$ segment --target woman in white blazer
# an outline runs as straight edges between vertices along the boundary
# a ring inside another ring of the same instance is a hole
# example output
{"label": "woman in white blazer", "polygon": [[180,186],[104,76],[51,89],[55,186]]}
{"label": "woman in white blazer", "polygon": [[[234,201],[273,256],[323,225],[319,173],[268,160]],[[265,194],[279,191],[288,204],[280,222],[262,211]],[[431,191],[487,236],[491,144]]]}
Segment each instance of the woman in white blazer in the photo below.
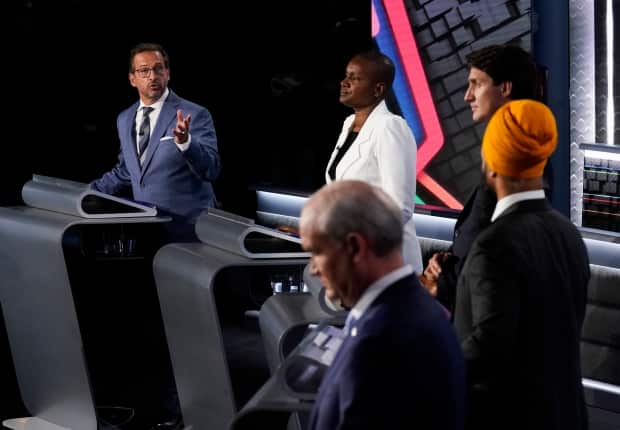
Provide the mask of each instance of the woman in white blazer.
{"label": "woman in white blazer", "polygon": [[402,210],[404,231],[403,254],[406,262],[410,264],[418,274],[422,273],[422,258],[414,224],[413,215],[416,190],[416,156],[417,146],[412,132],[405,120],[389,111],[384,100],[387,92],[391,87],[395,73],[394,65],[388,57],[375,51],[355,55],[347,65],[345,78],[341,81],[340,102],[354,110],[354,114],[346,118],[335,148],[327,165],[326,174],[326,183],[343,179],[358,179],[380,187],[392,197]]}

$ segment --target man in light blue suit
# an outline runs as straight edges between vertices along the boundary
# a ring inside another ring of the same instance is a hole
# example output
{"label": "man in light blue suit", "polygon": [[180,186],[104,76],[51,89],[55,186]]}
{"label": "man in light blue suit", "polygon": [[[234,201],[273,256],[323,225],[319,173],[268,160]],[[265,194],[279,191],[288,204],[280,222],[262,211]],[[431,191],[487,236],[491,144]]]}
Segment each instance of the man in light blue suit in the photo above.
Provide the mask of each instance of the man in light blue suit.
{"label": "man in light blue suit", "polygon": [[119,161],[113,169],[91,184],[94,189],[109,194],[117,194],[130,185],[135,200],[156,206],[160,212],[171,216],[173,220],[169,228],[170,239],[175,241],[192,240],[194,236],[194,224],[199,214],[206,208],[215,206],[216,201],[212,183],[219,175],[221,167],[215,130],[211,116],[207,109],[178,96],[168,88],[170,76],[168,55],[161,45],[144,43],[134,47],[130,53],[129,82],[137,89],[140,100],[119,114],[117,123],[120,145]]}
{"label": "man in light blue suit", "polygon": [[412,267],[404,263],[401,249],[403,237],[401,210],[384,191],[363,181],[341,180],[325,186],[310,198],[302,210],[300,228],[303,247],[312,253],[311,272],[320,278],[329,299],[337,299],[350,310],[345,327],[346,336],[322,381],[310,419],[309,430],[355,429],[359,430],[370,429],[411,430],[420,429],[461,430],[464,422],[465,382],[464,359],[455,333],[443,309],[420,284]]}

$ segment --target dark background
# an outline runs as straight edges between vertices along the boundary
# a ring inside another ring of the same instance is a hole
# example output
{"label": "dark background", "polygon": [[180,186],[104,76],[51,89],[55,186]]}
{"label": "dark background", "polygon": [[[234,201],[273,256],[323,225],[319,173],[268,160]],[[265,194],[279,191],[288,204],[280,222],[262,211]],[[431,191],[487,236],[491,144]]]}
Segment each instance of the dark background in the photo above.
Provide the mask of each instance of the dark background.
{"label": "dark background", "polygon": [[[137,92],[127,81],[129,48],[140,42],[158,42],[165,47],[171,58],[171,87],[178,95],[207,107],[213,115],[223,164],[223,173],[214,186],[224,209],[252,216],[252,185],[267,185],[312,191],[324,183],[323,172],[347,111],[338,102],[338,86],[347,61],[355,52],[370,47],[370,0],[337,0],[242,2],[180,1],[10,0],[1,6],[3,29],[3,87],[4,114],[0,177],[0,206],[22,205],[21,187],[35,173],[85,182],[95,179],[115,164],[119,147],[116,129],[116,115],[137,100]],[[0,323],[0,419],[24,415],[13,372],[4,325]]]}
{"label": "dark background", "polygon": [[115,164],[119,145],[116,133],[116,115],[137,100],[137,92],[128,82],[128,51],[138,42],[161,42],[172,59],[170,88],[183,97],[207,107],[213,115],[223,166],[222,175],[215,184],[217,195],[225,210],[245,213],[248,209],[248,187],[258,184],[312,191],[324,183],[324,169],[347,111],[338,102],[338,86],[348,60],[355,52],[370,47],[370,1],[352,0],[324,0],[300,2],[277,0],[265,2],[133,1],[126,2],[82,0],[65,1],[10,1],[6,18],[17,30],[10,35],[5,62],[8,78],[6,85],[9,115],[5,124],[9,129],[3,152],[4,166],[0,179],[0,206],[21,204],[21,187],[34,173],[87,182],[98,177]]}

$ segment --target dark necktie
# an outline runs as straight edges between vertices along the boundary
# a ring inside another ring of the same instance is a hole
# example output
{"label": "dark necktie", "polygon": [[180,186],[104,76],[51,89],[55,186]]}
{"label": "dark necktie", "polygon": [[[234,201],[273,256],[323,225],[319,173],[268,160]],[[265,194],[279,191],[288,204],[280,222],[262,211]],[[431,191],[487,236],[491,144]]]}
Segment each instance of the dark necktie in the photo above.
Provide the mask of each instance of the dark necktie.
{"label": "dark necktie", "polygon": [[149,141],[150,135],[150,121],[149,116],[150,112],[155,109],[151,107],[143,107],[142,110],[143,114],[142,121],[139,128],[138,135],[138,156],[141,165],[143,163]]}

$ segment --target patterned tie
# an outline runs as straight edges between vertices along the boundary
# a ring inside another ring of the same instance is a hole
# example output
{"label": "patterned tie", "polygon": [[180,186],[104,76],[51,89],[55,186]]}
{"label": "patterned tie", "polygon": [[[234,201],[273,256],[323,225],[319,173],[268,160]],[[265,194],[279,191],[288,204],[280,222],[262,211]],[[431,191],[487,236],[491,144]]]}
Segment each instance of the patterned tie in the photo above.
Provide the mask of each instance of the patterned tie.
{"label": "patterned tie", "polygon": [[141,164],[144,162],[147,147],[149,142],[150,134],[150,121],[149,116],[150,112],[155,109],[151,107],[142,107],[143,117],[142,122],[139,128],[138,137],[138,157]]}

